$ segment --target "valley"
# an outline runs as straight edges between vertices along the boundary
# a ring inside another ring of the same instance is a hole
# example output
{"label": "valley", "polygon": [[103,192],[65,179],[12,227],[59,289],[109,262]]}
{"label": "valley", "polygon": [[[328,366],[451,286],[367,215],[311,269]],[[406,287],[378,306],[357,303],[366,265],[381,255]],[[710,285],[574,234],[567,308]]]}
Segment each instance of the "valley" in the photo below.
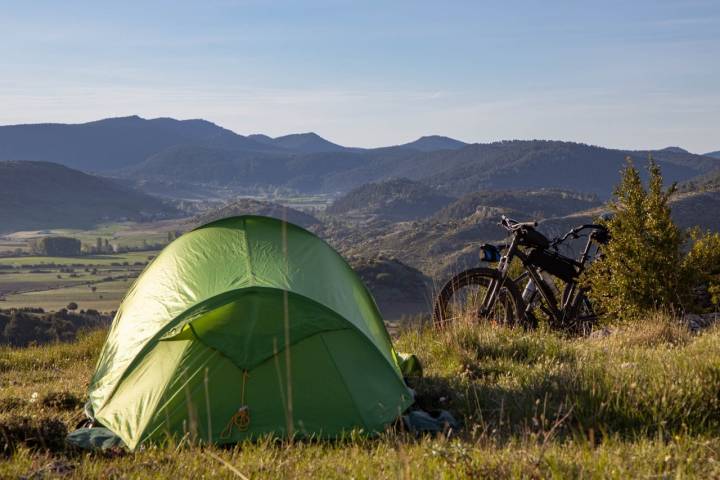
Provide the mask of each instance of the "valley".
{"label": "valley", "polygon": [[[311,132],[274,137],[258,134],[244,136],[204,120],[146,119],[135,116],[107,119],[81,124],[48,124],[0,126],[0,179],[6,187],[0,194],[0,308],[37,307],[55,311],[74,301],[80,308],[111,312],[117,308],[125,292],[146,265],[165,245],[193,228],[229,216],[252,214],[286,219],[319,235],[349,261],[370,288],[387,320],[394,321],[429,311],[435,289],[457,271],[478,265],[482,243],[503,241],[504,231],[497,226],[501,215],[540,222],[540,230],[551,238],[576,225],[594,220],[605,208],[623,165],[630,160],[642,167],[650,157],[659,164],[667,182],[680,182],[672,203],[675,221],[682,227],[720,230],[720,159],[713,153],[698,155],[674,146],[658,150],[629,151],[561,141],[521,140],[470,144],[434,134],[408,143],[378,148],[345,147]],[[42,238],[59,236],[76,239],[82,247],[82,257],[72,258],[32,256],[34,247]]]}

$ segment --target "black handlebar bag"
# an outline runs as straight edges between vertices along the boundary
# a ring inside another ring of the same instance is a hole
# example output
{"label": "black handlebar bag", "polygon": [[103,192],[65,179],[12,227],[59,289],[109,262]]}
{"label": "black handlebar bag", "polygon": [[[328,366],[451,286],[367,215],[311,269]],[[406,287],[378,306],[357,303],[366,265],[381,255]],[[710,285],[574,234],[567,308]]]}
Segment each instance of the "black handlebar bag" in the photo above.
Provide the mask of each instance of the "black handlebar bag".
{"label": "black handlebar bag", "polygon": [[542,234],[533,228],[525,227],[518,232],[518,236],[519,244],[524,246],[531,247],[535,247],[539,249],[544,249],[549,247],[550,241]]}

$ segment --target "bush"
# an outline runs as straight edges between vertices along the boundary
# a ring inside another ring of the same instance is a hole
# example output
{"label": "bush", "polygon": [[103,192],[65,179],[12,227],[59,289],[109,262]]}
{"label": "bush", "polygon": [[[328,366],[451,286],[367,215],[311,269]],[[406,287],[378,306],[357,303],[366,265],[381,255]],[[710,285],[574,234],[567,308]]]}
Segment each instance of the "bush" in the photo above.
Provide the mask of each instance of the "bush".
{"label": "bush", "polygon": [[691,232],[692,246],[686,257],[684,268],[691,276],[692,282],[699,297],[695,306],[702,310],[720,307],[720,233],[702,232],[697,229]]}
{"label": "bush", "polygon": [[637,319],[649,311],[660,308],[679,310],[685,306],[690,289],[682,251],[686,236],[672,221],[669,199],[675,189],[674,185],[667,189],[663,189],[663,180],[659,166],[651,160],[648,166],[649,180],[647,189],[642,183],[639,172],[629,161],[622,172],[622,177],[609,206],[613,216],[606,223],[612,239],[603,250],[604,256],[588,269],[585,280],[590,289],[589,295],[601,312],[614,318]]}

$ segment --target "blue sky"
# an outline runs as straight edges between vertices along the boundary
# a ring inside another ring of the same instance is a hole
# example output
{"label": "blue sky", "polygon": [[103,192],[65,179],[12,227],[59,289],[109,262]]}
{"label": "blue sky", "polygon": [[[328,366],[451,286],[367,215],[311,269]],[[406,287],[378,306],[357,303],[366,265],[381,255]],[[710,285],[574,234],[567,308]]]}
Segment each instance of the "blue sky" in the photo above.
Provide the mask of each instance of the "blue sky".
{"label": "blue sky", "polygon": [[274,135],[311,130],[346,146],[375,146],[400,143],[428,134],[444,134],[475,143],[515,138],[553,138],[615,147],[650,148],[679,145],[697,153],[720,149],[720,1],[524,1],[513,2],[453,1],[209,1],[101,2],[0,0],[0,124],[44,122],[82,122],[104,117],[137,114],[146,117],[205,118],[242,134],[261,132]]}

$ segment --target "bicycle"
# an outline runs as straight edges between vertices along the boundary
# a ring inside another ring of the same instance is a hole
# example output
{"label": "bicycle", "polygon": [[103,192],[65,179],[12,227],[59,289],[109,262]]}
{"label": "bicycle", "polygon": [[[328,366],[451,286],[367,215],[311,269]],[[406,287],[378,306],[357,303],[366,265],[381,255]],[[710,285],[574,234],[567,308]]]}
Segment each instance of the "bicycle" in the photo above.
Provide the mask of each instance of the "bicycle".
{"label": "bicycle", "polygon": [[[572,229],[564,235],[551,241],[536,229],[538,222],[518,222],[503,215],[500,225],[511,234],[510,244],[501,245],[484,244],[481,248],[484,260],[492,263],[497,262],[497,268],[473,268],[457,274],[444,285],[437,296],[433,309],[433,322],[438,327],[442,327],[470,311],[478,322],[484,320],[494,323],[535,328],[538,324],[536,310],[545,315],[551,328],[585,333],[595,322],[597,317],[586,295],[586,289],[580,285],[579,278],[589,260],[600,255],[600,247],[609,241],[609,231],[601,224],[585,224]],[[559,253],[559,247],[570,238],[577,239],[584,237],[589,238],[577,260]],[[518,277],[512,279],[509,273],[511,263],[515,257],[520,260],[523,271]],[[556,286],[554,279],[559,279],[563,285],[562,293]],[[522,294],[518,288],[524,284]],[[591,256],[593,246],[595,250]]]}

